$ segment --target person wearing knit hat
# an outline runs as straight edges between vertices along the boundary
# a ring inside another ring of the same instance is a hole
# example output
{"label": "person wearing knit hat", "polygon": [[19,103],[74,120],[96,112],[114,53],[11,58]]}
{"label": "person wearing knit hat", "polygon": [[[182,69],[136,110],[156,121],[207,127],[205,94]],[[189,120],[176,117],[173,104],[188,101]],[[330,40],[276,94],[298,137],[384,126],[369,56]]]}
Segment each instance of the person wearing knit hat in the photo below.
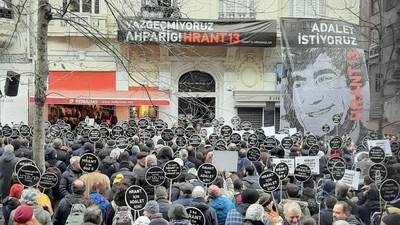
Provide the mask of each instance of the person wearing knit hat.
{"label": "person wearing knit hat", "polygon": [[[228,225],[236,225],[240,224],[244,221],[247,209],[248,209],[250,205],[258,202],[260,196],[257,190],[250,188],[249,188],[242,191],[242,203],[238,204],[235,209],[233,209],[228,212],[225,224]],[[264,224],[268,224],[268,220],[265,216],[263,219]]]}
{"label": "person wearing knit hat", "polygon": [[214,209],[217,214],[218,224],[221,225],[225,225],[225,221],[228,213],[230,210],[235,208],[235,206],[232,201],[230,201],[225,197],[221,196],[221,191],[219,187],[215,185],[211,185],[208,189],[208,192],[209,206]]}
{"label": "person wearing knit hat", "polygon": [[19,200],[21,197],[22,192],[24,188],[22,185],[18,184],[13,184],[13,185],[10,190],[9,196],[3,199],[3,206],[2,211],[3,209],[3,214],[5,222],[4,224],[8,224],[10,216],[11,211],[12,211],[17,208],[19,204]]}
{"label": "person wearing knit hat", "polygon": [[141,216],[137,218],[133,225],[149,225],[151,221],[150,220],[148,217],[144,216]]}
{"label": "person wearing knit hat", "polygon": [[268,219],[270,225],[275,225],[282,224],[283,220],[276,211],[273,210],[273,198],[271,194],[267,193],[262,193],[260,196],[259,200],[259,204],[263,206],[264,208],[264,213],[265,215]]}
{"label": "person wearing knit hat", "polygon": [[393,213],[385,215],[382,219],[381,225],[398,225],[400,220],[400,215],[398,214]]}
{"label": "person wearing knit hat", "polygon": [[170,225],[176,225],[174,224],[185,225],[191,225],[190,221],[188,220],[189,218],[184,206],[180,204],[175,204],[169,209],[168,214],[168,216],[170,220]]}
{"label": "person wearing knit hat", "polygon": [[153,225],[166,225],[169,223],[163,218],[162,213],[159,212],[159,206],[157,202],[153,200],[150,201],[149,200],[143,210],[143,215],[147,217],[151,220],[150,224]]}
{"label": "person wearing knit hat", "polygon": [[36,224],[31,221],[34,220],[34,213],[33,208],[27,205],[23,205],[19,207],[18,207],[14,214],[13,219],[15,225],[21,225]]}

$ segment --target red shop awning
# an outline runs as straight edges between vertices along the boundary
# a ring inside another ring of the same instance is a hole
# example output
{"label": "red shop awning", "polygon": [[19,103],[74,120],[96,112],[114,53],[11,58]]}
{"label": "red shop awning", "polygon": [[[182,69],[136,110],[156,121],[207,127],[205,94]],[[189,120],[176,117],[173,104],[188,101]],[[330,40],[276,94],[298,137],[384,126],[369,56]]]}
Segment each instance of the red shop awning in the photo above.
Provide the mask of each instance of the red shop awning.
{"label": "red shop awning", "polygon": [[[154,105],[156,106],[169,105],[170,100],[167,94],[161,91],[155,90],[151,88],[147,91],[143,88],[138,89],[140,90],[124,91],[109,91],[103,90],[99,91],[77,90],[48,90],[47,93],[46,104],[60,104],[83,105]],[[34,96],[30,96],[30,102],[34,102]]]}

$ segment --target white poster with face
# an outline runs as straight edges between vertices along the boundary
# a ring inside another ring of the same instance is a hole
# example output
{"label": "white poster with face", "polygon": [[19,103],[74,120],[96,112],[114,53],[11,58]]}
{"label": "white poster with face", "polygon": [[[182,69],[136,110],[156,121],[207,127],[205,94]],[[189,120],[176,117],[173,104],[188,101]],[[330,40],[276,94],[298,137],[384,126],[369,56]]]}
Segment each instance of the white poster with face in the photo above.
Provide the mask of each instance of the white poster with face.
{"label": "white poster with face", "polygon": [[275,169],[275,166],[280,163],[284,163],[288,165],[289,169],[289,175],[293,175],[294,174],[295,164],[295,160],[293,159],[286,159],[274,158],[272,159],[273,169]]}
{"label": "white poster with face", "polygon": [[[363,46],[363,37],[357,31],[358,26],[345,22],[326,19],[317,19],[313,21],[309,19],[297,19],[281,18],[283,71],[281,94],[281,127],[294,127],[308,131],[316,135],[322,135],[326,134],[332,136],[337,135],[348,134],[357,145],[367,134],[367,122],[369,118],[370,100],[368,75]],[[332,117],[337,114],[342,117],[338,124],[334,123]],[[330,130],[326,133],[321,129],[324,124],[329,125]],[[306,22],[311,25],[311,29],[302,24]],[[340,37],[335,34],[340,32]],[[310,37],[316,37],[315,41]]]}

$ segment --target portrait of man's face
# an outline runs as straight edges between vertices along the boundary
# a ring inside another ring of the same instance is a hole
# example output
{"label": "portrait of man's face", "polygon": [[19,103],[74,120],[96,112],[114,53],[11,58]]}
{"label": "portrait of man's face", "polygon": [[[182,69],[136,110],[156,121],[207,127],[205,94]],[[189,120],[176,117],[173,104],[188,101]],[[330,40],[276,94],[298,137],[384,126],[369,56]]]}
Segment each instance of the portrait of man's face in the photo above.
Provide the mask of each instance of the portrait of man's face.
{"label": "portrait of man's face", "polygon": [[[291,72],[291,77],[293,81],[292,91],[293,95],[293,103],[294,111],[298,120],[305,130],[310,131],[313,133],[320,133],[322,128],[321,123],[326,123],[333,129],[335,125],[332,120],[333,115],[338,114],[342,115],[342,121],[349,108],[349,102],[350,89],[347,85],[345,74],[342,75],[341,68],[337,68],[330,57],[326,53],[322,53],[317,56],[315,61],[306,66],[302,66],[300,70]],[[343,66],[346,66],[346,62],[343,62]]]}

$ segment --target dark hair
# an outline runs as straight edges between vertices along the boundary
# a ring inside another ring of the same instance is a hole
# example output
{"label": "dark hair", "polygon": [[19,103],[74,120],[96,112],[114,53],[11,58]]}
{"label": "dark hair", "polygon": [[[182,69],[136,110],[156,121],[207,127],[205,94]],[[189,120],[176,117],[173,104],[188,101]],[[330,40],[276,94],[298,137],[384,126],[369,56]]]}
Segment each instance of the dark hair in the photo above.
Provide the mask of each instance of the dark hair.
{"label": "dark hair", "polygon": [[343,207],[343,211],[346,213],[347,213],[351,214],[352,210],[351,206],[346,202],[342,201],[338,201],[335,205],[341,205]]}
{"label": "dark hair", "polygon": [[238,180],[235,180],[233,184],[234,188],[234,190],[241,191],[243,187],[243,181],[240,179],[236,179]]}
{"label": "dark hair", "polygon": [[337,203],[337,199],[332,195],[329,195],[325,198],[324,203],[325,201],[325,206],[329,209],[333,209],[335,204]]}
{"label": "dark hair", "polygon": [[297,185],[290,183],[288,183],[286,187],[288,196],[293,198],[294,197],[298,197],[299,190]]}
{"label": "dark hair", "polygon": [[254,165],[252,164],[247,164],[245,167],[246,172],[251,176],[252,175],[254,175],[255,169]]}

